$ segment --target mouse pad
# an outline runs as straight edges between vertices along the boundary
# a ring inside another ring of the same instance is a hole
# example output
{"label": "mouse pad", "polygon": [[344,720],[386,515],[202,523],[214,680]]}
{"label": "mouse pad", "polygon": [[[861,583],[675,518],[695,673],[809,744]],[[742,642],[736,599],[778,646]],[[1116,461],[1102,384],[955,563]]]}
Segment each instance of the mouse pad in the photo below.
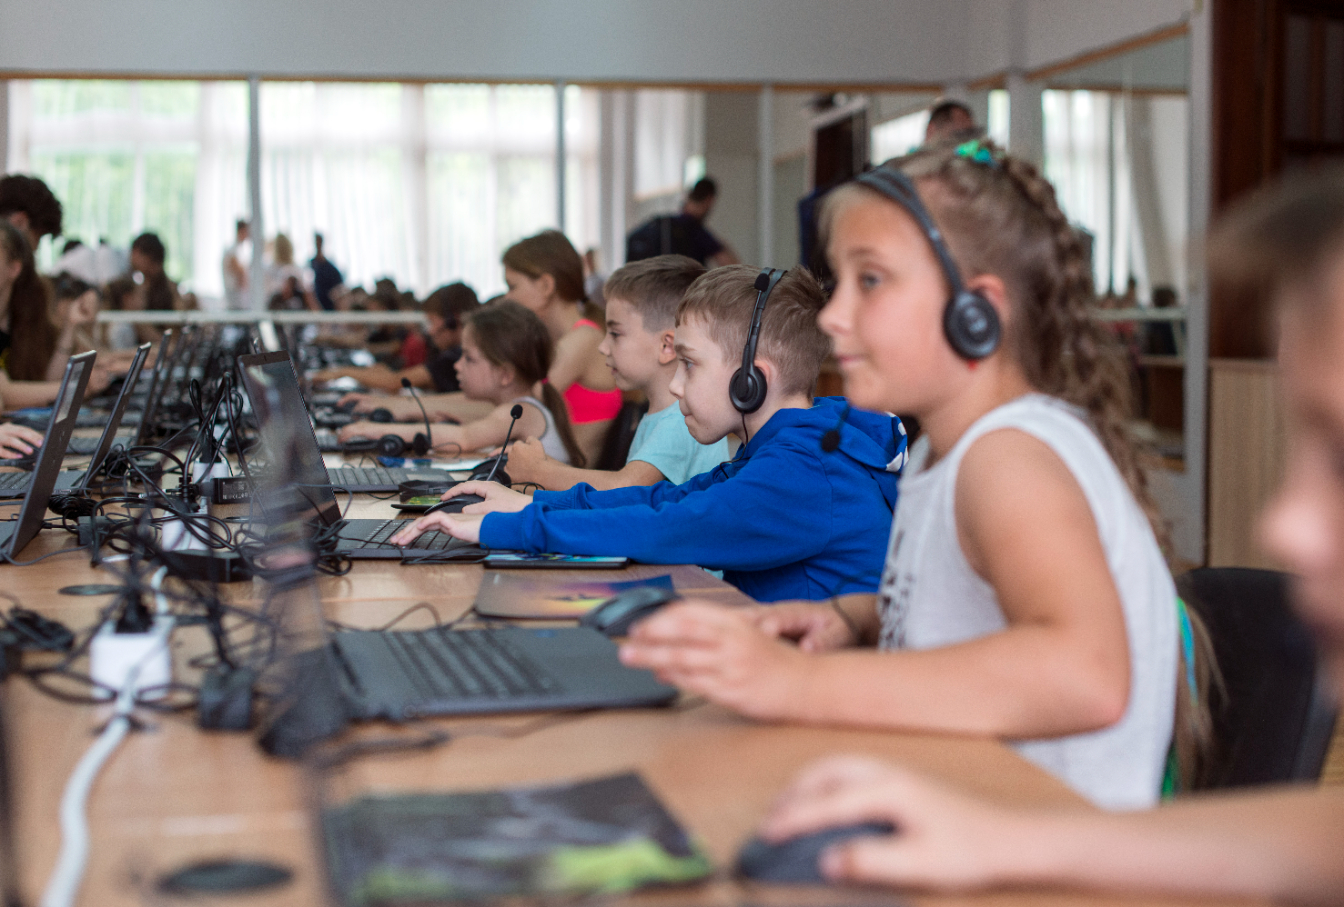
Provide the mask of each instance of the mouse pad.
{"label": "mouse pad", "polygon": [[475,603],[475,610],[481,617],[516,619],[577,619],[604,601],[624,590],[639,586],[654,586],[674,590],[671,574],[627,581],[585,580],[581,579],[557,581],[554,575],[539,579],[503,572],[489,571],[484,574]]}
{"label": "mouse pad", "polygon": [[630,773],[567,784],[446,794],[368,795],[322,811],[321,822],[328,871],[334,888],[349,905],[427,904],[460,901],[488,903],[501,898],[539,895],[568,897],[626,892],[645,886],[696,882],[712,873],[711,862],[637,774]]}

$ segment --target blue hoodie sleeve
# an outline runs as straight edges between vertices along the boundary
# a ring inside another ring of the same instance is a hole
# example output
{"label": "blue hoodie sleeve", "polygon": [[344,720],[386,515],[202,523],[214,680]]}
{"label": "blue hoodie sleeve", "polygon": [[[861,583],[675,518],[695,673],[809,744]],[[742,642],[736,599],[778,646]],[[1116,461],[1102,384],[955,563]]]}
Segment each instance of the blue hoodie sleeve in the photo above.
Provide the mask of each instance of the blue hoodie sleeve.
{"label": "blue hoodie sleeve", "polygon": [[632,486],[606,490],[598,490],[586,483],[581,483],[565,491],[557,492],[537,491],[532,500],[550,511],[567,510],[594,510],[639,505],[656,507],[668,502],[677,500],[712,483],[710,475],[695,476],[680,486],[664,480],[651,486]]}
{"label": "blue hoodie sleeve", "polygon": [[481,525],[481,542],[485,547],[547,552],[625,556],[648,563],[691,563],[714,569],[747,571],[768,569],[805,560],[823,550],[830,540],[831,488],[815,452],[784,441],[764,447],[734,472],[715,470],[677,486],[666,482],[650,487],[597,492],[582,485],[573,498],[602,509],[553,509],[544,505],[529,507],[518,513],[487,514]]}

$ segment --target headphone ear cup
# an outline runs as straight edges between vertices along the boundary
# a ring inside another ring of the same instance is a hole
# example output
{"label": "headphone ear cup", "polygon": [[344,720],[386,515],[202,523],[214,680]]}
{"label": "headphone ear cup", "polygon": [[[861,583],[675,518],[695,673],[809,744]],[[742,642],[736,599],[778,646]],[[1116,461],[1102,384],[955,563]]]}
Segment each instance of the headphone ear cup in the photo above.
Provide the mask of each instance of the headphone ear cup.
{"label": "headphone ear cup", "polygon": [[757,411],[763,404],[766,396],[767,384],[764,373],[754,365],[749,369],[739,368],[731,378],[729,389],[730,400],[735,408],[744,415]]}
{"label": "headphone ear cup", "polygon": [[392,434],[388,434],[379,438],[375,446],[375,450],[378,456],[393,457],[401,456],[405,453],[406,447],[406,442],[399,436]]}
{"label": "headphone ear cup", "polygon": [[430,445],[428,437],[423,432],[417,432],[411,444],[411,448],[414,454],[418,457],[423,457],[427,455],[430,449]]}
{"label": "headphone ear cup", "polygon": [[996,350],[1001,340],[1001,324],[997,312],[983,295],[969,290],[963,290],[950,300],[945,309],[943,322],[946,339],[954,351],[964,359],[972,361],[984,359]]}

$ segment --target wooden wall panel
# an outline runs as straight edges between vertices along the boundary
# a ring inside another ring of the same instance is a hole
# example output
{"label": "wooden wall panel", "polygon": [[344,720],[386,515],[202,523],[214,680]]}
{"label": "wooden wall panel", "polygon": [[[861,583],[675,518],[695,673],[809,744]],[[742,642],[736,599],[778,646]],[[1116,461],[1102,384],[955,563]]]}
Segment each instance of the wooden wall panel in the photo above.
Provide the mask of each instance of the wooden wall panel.
{"label": "wooden wall panel", "polygon": [[1280,568],[1258,548],[1255,533],[1259,515],[1277,487],[1282,474],[1284,458],[1283,421],[1277,395],[1277,364],[1271,361],[1214,359],[1210,362],[1209,498],[1208,565]]}

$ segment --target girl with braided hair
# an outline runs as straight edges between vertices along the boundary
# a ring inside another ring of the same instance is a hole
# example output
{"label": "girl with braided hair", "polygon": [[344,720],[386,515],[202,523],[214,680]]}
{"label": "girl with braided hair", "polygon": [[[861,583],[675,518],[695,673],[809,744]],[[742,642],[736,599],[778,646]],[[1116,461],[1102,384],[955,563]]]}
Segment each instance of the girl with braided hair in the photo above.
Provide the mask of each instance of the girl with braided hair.
{"label": "girl with braided hair", "polygon": [[1108,807],[1151,806],[1160,796],[1173,729],[1181,616],[1138,462],[1124,429],[1129,383],[1107,335],[1087,316],[1092,284],[1079,244],[1043,178],[986,142],[923,150],[888,164],[831,194],[822,218],[837,287],[819,322],[832,338],[849,401],[859,408],[912,414],[924,429],[902,477],[883,581],[877,595],[849,595],[829,603],[785,603],[744,613],[696,602],[675,605],[637,625],[622,653],[627,663],[652,669],[666,680],[757,718],[999,736],[1095,802]]}

